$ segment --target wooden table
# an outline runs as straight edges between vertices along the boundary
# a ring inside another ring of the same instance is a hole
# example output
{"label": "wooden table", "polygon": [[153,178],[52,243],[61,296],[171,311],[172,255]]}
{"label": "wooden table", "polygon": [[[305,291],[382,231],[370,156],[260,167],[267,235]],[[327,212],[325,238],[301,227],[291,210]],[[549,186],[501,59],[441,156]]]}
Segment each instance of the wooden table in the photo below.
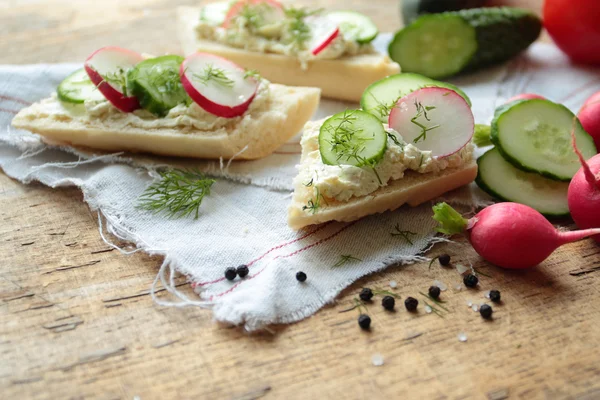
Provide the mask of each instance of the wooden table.
{"label": "wooden table", "polygon": [[[565,246],[540,267],[525,271],[505,271],[492,267],[457,245],[436,247],[430,254],[451,253],[457,263],[470,256],[482,274],[481,292],[450,290],[443,294],[450,312],[443,319],[422,310],[414,316],[403,310],[390,314],[377,305],[370,306],[374,329],[368,334],[358,329],[355,312],[339,314],[363,286],[386,287],[391,279],[398,282],[398,294],[419,296],[436,278],[449,284],[461,281],[455,270],[421,264],[392,268],[362,280],[345,291],[336,304],[299,323],[275,328],[272,333],[249,335],[239,329],[214,324],[209,311],[197,309],[165,309],[154,304],[147,293],[161,260],[141,254],[124,256],[110,249],[99,239],[96,215],[88,210],[78,189],[52,190],[37,184],[25,186],[0,175],[0,399],[41,398],[157,399],[174,398],[332,398],[342,395],[346,398],[501,399],[505,398],[600,399],[600,301],[600,248],[589,240]],[[0,63],[79,61],[100,45],[115,44],[153,53],[180,52],[175,37],[173,3],[192,4],[196,1],[107,0],[103,1],[32,0],[12,1],[0,1]],[[306,5],[354,8],[372,16],[383,31],[399,28],[396,0],[311,0]],[[482,301],[483,289],[500,288],[504,303],[495,307],[494,322],[486,322],[466,305],[468,301]],[[386,359],[383,367],[373,367],[370,358],[378,352]],[[461,343],[456,337],[463,330],[469,339]]]}

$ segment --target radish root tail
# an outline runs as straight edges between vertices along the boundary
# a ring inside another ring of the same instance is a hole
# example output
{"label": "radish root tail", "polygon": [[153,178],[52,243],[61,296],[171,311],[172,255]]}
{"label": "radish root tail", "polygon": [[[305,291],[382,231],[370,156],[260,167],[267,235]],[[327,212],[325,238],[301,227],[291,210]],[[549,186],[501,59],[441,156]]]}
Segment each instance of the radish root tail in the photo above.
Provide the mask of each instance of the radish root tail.
{"label": "radish root tail", "polygon": [[575,131],[577,119],[577,117],[573,117],[571,132],[572,145],[575,152],[578,157],[584,171],[585,176],[587,181],[592,185],[599,189],[600,189],[600,177],[596,177],[591,170],[588,164],[580,151],[577,146],[576,141]]}

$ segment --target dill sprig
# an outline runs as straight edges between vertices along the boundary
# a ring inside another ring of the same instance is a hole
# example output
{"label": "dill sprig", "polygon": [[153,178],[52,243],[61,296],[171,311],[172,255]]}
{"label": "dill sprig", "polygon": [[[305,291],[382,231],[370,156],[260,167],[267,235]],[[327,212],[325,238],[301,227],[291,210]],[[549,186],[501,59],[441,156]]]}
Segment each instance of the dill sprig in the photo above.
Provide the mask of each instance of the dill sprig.
{"label": "dill sprig", "polygon": [[101,83],[104,82],[108,83],[112,86],[119,88],[121,92],[124,96],[128,96],[127,89],[127,71],[121,67],[117,67],[116,72],[107,73],[101,76],[103,80]]}
{"label": "dill sprig", "polygon": [[396,136],[392,133],[388,132],[387,134],[388,136],[397,146],[401,147],[402,151],[404,148],[404,143],[400,142]]}
{"label": "dill sprig", "polygon": [[417,233],[406,230],[401,230],[399,224],[399,223],[395,225],[394,229],[391,233],[390,232],[391,236],[397,237],[397,236],[401,237],[411,245],[413,245],[414,244],[410,238],[411,235],[417,235]]}
{"label": "dill sprig", "polygon": [[230,88],[234,86],[234,81],[228,77],[226,73],[223,69],[216,67],[212,64],[207,64],[205,68],[199,73],[193,74],[193,78],[201,84],[207,86],[208,82],[213,81],[218,84],[222,86]]}
{"label": "dill sprig", "polygon": [[360,259],[352,256],[353,255],[341,255],[340,259],[337,263],[332,266],[332,268],[336,268],[346,264],[352,261],[364,261]]}
{"label": "dill sprig", "polygon": [[306,43],[311,37],[310,28],[305,21],[305,18],[321,13],[323,9],[311,10],[306,8],[284,7],[285,16],[289,18],[288,29],[291,38],[291,42],[294,47],[298,49],[304,49]]}
{"label": "dill sprig", "polygon": [[397,107],[398,100],[403,96],[399,96],[394,100],[387,104],[384,103],[378,100],[373,94],[374,93],[370,93],[371,96],[377,104],[377,105],[374,109],[374,111],[378,113],[380,117],[380,118],[384,119],[388,117],[393,109]]}
{"label": "dill sprig", "polygon": [[314,214],[320,209],[321,205],[321,198],[327,205],[327,203],[324,197],[320,194],[320,190],[319,187],[315,187],[315,194],[316,194],[314,199],[312,198],[308,200],[307,204],[302,207],[302,211],[307,211],[313,214]]}
{"label": "dill sprig", "polygon": [[181,93],[185,94],[181,80],[181,78],[178,70],[171,68],[156,68],[155,65],[147,76],[149,84],[159,93],[167,93],[172,94],[177,93]]}
{"label": "dill sprig", "polygon": [[424,106],[419,102],[415,100],[415,106],[418,113],[411,119],[411,123],[415,124],[421,129],[421,133],[418,137],[414,139],[414,143],[418,143],[421,140],[426,140],[426,133],[441,126],[439,124],[431,127],[428,127],[421,123],[417,121],[420,117],[424,117],[426,121],[430,122],[427,112],[437,108],[434,106]]}
{"label": "dill sprig", "polygon": [[309,182],[305,183],[303,183],[303,186],[307,187],[311,187],[313,185],[314,179],[315,178],[311,178],[311,180]]}
{"label": "dill sprig", "polygon": [[258,70],[246,70],[244,75],[244,79],[251,78],[256,79],[254,80],[260,81],[262,78]]}
{"label": "dill sprig", "polygon": [[159,172],[161,179],[150,185],[138,199],[138,207],[155,213],[166,212],[169,217],[181,216],[184,217],[194,214],[196,220],[199,216],[199,209],[204,198],[210,194],[210,190],[215,181],[214,179],[208,178],[197,170],[185,170],[173,169],[168,171]]}

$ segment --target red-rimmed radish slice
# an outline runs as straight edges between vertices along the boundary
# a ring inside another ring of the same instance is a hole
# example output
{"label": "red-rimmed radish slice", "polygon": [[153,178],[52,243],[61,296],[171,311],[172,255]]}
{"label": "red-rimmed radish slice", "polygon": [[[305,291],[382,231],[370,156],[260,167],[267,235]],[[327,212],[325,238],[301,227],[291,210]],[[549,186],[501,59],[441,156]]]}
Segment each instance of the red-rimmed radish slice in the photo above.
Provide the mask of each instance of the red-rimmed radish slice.
{"label": "red-rimmed radish slice", "polygon": [[472,138],[474,131],[474,117],[470,108],[464,99],[454,91],[446,88],[428,87],[417,90],[400,99],[391,112],[389,118],[389,126],[398,132],[406,142],[411,144],[423,151],[431,151],[432,157],[441,157],[448,156],[457,152],[465,146]]}
{"label": "red-rimmed radish slice", "polygon": [[257,6],[263,4],[266,6],[262,12],[262,18],[265,24],[277,22],[283,18],[284,14],[283,4],[275,0],[239,0],[231,6],[222,25],[223,28],[228,28],[232,20],[241,13],[245,6]]}
{"label": "red-rimmed radish slice", "polygon": [[542,96],[536,94],[530,93],[522,93],[524,94],[519,94],[512,97],[507,100],[506,100],[505,104],[515,101],[521,100],[540,99],[544,100],[545,98]]}
{"label": "red-rimmed radish slice", "polygon": [[338,36],[340,32],[338,24],[325,16],[312,16],[306,18],[305,21],[310,30],[311,38],[309,42],[308,47],[312,55],[316,56],[328,47]]}
{"label": "red-rimmed radish slice", "polygon": [[187,57],[183,62],[180,69],[181,81],[184,88],[192,100],[209,113],[226,118],[231,118],[243,115],[255,97],[259,83],[254,77],[247,77],[244,69],[231,61],[211,54],[198,52]]}
{"label": "red-rimmed radish slice", "polygon": [[132,112],[140,107],[138,99],[133,96],[126,96],[125,79],[127,71],[138,63],[144,60],[141,54],[125,49],[111,46],[101,48],[90,55],[85,62],[84,67],[90,79],[106,99],[117,108],[124,112]]}

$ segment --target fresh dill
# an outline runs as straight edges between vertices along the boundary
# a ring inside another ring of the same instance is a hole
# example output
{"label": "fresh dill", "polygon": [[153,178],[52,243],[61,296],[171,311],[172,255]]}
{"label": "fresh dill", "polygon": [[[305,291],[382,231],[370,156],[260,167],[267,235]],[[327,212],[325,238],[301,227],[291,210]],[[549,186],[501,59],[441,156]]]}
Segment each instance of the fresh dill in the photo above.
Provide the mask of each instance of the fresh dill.
{"label": "fresh dill", "polygon": [[230,88],[234,86],[234,81],[228,77],[226,73],[223,69],[216,67],[212,64],[207,64],[205,68],[199,73],[193,74],[193,78],[198,82],[205,86],[212,81],[219,85]]}
{"label": "fresh dill", "polygon": [[258,4],[245,4],[242,9],[238,15],[239,18],[244,18],[247,24],[252,30],[256,30],[265,24],[265,14],[271,6],[266,2]]}
{"label": "fresh dill", "polygon": [[434,302],[442,309],[447,312],[451,312],[441,304],[439,303],[446,303],[445,301],[438,299],[436,299],[425,293],[419,291],[420,294],[426,298]]}
{"label": "fresh dill", "polygon": [[204,198],[210,194],[211,187],[215,183],[214,179],[208,178],[197,170],[186,170],[172,169],[163,172],[159,172],[161,179],[153,183],[145,190],[138,200],[138,207],[155,213],[166,212],[169,217],[174,217],[178,216],[185,217],[193,214],[196,220],[199,216],[199,209]]}
{"label": "fresh dill", "polygon": [[411,245],[413,245],[414,244],[410,238],[411,235],[417,235],[417,233],[406,230],[401,230],[399,224],[395,224],[394,231],[390,232],[391,236],[397,237],[397,236],[401,237]]}
{"label": "fresh dill", "polygon": [[308,200],[307,204],[302,207],[302,211],[307,211],[313,214],[314,214],[320,209],[321,205],[321,200],[325,201],[326,205],[327,203],[324,197],[320,194],[320,190],[319,187],[315,187],[315,197],[314,199],[312,198]]}
{"label": "fresh dill", "polygon": [[332,268],[336,268],[346,264],[347,263],[354,261],[364,261],[360,259],[352,256],[353,255],[341,255],[340,259],[337,263],[332,266]]}
{"label": "fresh dill", "polygon": [[246,70],[244,75],[244,79],[251,78],[255,79],[257,81],[261,80],[262,78],[260,74],[257,70]]}
{"label": "fresh dill", "polygon": [[100,76],[104,79],[99,83],[105,82],[109,84],[114,87],[118,88],[124,96],[128,96],[127,86],[127,71],[121,67],[117,67],[116,72],[110,72]]}
{"label": "fresh dill", "polygon": [[158,68],[154,67],[149,74],[148,72],[148,82],[158,93],[181,94],[186,94],[181,83],[181,78],[178,70],[171,68]]}
{"label": "fresh dill", "polygon": [[339,311],[338,313],[344,313],[349,312],[356,309],[360,312],[364,311],[365,314],[368,314],[368,311],[366,305],[357,298],[353,298],[353,301],[354,305],[350,308]]}
{"label": "fresh dill", "polygon": [[313,184],[314,178],[310,178],[312,179],[309,182],[305,183],[302,184],[306,187],[311,187]]}
{"label": "fresh dill", "polygon": [[395,144],[403,149],[404,149],[404,143],[400,142],[396,136],[393,133],[389,132],[387,134],[388,136],[394,143]]}
{"label": "fresh dill", "polygon": [[426,301],[424,301],[425,305],[431,309],[433,313],[434,313],[440,317],[440,318],[444,318],[444,316],[442,312],[434,306],[430,304]]}
{"label": "fresh dill", "polygon": [[311,37],[311,30],[305,20],[308,17],[321,13],[323,9],[311,10],[304,8],[286,7],[284,10],[286,16],[289,20],[288,25],[288,32],[291,39],[290,40],[291,44],[297,49],[303,50],[306,43]]}
{"label": "fresh dill", "polygon": [[393,109],[397,106],[397,103],[401,96],[387,104],[383,103],[376,98],[375,97],[372,92],[370,94],[371,96],[377,104],[377,105],[374,109],[374,110],[378,115],[379,113],[380,118],[384,119],[388,117]]}
{"label": "fresh dill", "polygon": [[440,127],[440,124],[429,127],[425,126],[424,124],[417,121],[419,118],[423,117],[428,123],[430,120],[427,112],[436,109],[436,106],[424,106],[419,102],[415,100],[415,106],[418,113],[411,119],[411,123],[417,126],[421,129],[421,133],[418,137],[414,139],[414,143],[418,143],[421,140],[426,140],[427,131],[428,132],[439,127]]}
{"label": "fresh dill", "polygon": [[422,152],[419,164],[419,169],[422,165],[424,160],[424,155]]}

